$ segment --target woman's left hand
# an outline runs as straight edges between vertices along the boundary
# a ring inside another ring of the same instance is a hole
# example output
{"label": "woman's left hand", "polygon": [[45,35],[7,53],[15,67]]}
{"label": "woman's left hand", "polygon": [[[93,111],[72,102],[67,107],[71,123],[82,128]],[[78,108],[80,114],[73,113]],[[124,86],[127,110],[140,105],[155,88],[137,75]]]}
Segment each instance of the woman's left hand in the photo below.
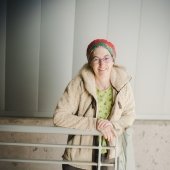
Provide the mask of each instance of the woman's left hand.
{"label": "woman's left hand", "polygon": [[104,138],[108,140],[110,142],[114,140],[115,135],[113,126],[110,121],[102,119],[98,119],[97,124],[97,130],[101,132],[103,134]]}

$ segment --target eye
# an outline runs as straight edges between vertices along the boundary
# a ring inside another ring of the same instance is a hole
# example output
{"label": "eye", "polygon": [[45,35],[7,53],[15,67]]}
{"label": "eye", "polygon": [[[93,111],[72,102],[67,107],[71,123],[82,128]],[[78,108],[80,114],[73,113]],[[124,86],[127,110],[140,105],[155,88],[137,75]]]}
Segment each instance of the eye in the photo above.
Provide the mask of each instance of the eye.
{"label": "eye", "polygon": [[92,61],[94,62],[98,62],[99,60],[99,58],[95,57],[94,57]]}
{"label": "eye", "polygon": [[105,57],[104,60],[106,60],[106,61],[110,59],[110,57]]}
{"label": "eye", "polygon": [[107,62],[111,60],[111,57],[110,56],[106,56],[105,58],[104,56],[104,60]]}

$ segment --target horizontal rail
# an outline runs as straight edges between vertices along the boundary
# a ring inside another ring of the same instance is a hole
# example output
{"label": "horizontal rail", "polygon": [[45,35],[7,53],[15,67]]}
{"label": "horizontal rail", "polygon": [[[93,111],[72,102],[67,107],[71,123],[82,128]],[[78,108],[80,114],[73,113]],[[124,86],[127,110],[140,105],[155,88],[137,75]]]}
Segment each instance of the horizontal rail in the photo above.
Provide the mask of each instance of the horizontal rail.
{"label": "horizontal rail", "polygon": [[31,163],[43,163],[58,164],[69,164],[67,163],[72,164],[86,165],[90,165],[97,166],[97,163],[87,162],[83,162],[69,161],[64,161],[60,160],[62,161],[56,160],[37,160],[31,159],[33,160],[29,159],[30,160],[24,159],[18,159],[20,160],[16,159],[1,159],[1,161],[8,162],[16,162]]}
{"label": "horizontal rail", "polygon": [[[20,142],[15,143],[9,142],[11,143],[4,142],[0,142],[0,145],[3,146],[23,146],[38,147],[46,147],[61,148],[77,148],[88,149],[86,148],[91,149],[98,149],[101,147],[97,146],[93,146],[87,145],[88,146],[84,145],[70,145],[64,144],[66,145],[62,144],[47,144],[39,143],[41,144],[33,143],[18,143]],[[110,149],[115,148],[115,146],[105,147],[104,146],[101,148],[105,149]]]}
{"label": "horizontal rail", "polygon": [[69,135],[67,134],[83,135],[101,136],[101,133],[96,130],[83,130],[67,128],[58,127],[50,126],[52,127],[46,126],[36,126],[20,125],[0,125],[0,131],[3,132],[18,132],[22,133],[20,132],[27,133],[55,133]]}
{"label": "horizontal rail", "polygon": [[[47,164],[45,163],[56,164],[66,164],[75,165],[73,164],[86,165],[97,166],[98,164],[99,163],[91,162],[84,162],[70,161],[66,161],[60,160],[62,161],[58,160],[33,160],[29,159],[31,160],[23,159],[18,159],[20,160],[16,159],[1,159],[1,161],[8,162],[16,162],[31,163],[42,163]],[[112,167],[113,165],[114,164],[101,163],[100,167],[101,166],[105,166]]]}

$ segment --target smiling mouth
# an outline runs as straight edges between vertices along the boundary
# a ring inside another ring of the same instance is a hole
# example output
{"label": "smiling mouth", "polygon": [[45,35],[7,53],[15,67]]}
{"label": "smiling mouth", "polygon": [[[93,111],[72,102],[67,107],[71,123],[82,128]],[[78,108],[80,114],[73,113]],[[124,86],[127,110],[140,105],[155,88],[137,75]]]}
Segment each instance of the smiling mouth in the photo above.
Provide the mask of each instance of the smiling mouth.
{"label": "smiling mouth", "polygon": [[102,71],[106,71],[108,69],[106,68],[100,68],[97,70]]}
{"label": "smiling mouth", "polygon": [[99,69],[99,71],[105,71],[107,69]]}

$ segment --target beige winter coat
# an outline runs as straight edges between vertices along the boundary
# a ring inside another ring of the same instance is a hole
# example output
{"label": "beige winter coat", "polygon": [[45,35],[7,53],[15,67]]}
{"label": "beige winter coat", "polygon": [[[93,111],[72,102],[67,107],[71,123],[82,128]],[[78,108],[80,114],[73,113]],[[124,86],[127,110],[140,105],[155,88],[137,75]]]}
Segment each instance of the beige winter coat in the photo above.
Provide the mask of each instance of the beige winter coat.
{"label": "beige winter coat", "polygon": [[[97,120],[96,115],[98,108],[96,92],[95,80],[93,72],[90,67],[86,63],[80,71],[79,75],[76,76],[68,85],[64,93],[60,99],[57,105],[54,116],[54,123],[56,126],[63,127],[78,129],[87,130],[92,130],[96,129],[96,124]],[[135,117],[134,106],[135,108],[133,93],[129,82],[130,78],[124,69],[120,66],[114,65],[111,74],[111,83],[113,87],[116,91],[115,101],[109,119],[112,123],[117,135],[121,135],[125,129],[133,124]],[[92,149],[74,149],[67,148],[65,151],[63,158],[70,161],[92,161]],[[68,136],[68,143],[72,145],[93,145],[93,136],[83,136]],[[73,165],[79,168],[86,169],[91,169],[91,167],[87,166]]]}

